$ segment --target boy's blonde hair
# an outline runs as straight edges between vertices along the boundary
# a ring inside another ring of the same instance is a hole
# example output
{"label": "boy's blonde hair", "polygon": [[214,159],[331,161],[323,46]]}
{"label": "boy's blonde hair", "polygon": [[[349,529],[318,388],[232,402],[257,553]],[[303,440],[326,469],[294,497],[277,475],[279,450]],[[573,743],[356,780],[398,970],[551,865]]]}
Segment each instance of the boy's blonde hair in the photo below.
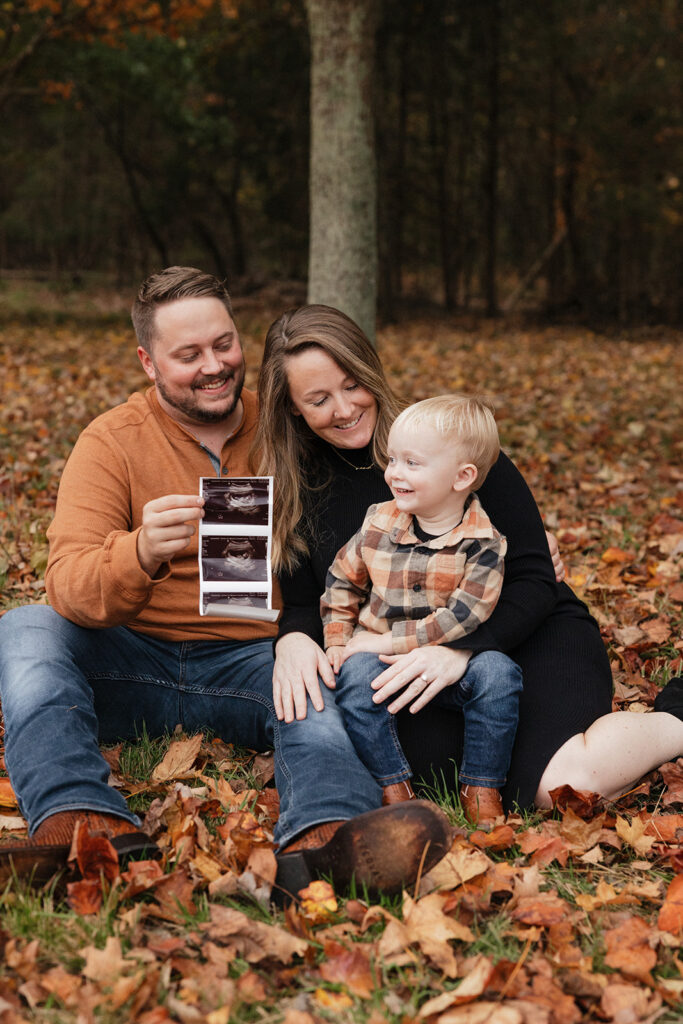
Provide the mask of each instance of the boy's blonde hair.
{"label": "boy's blonde hair", "polygon": [[461,394],[452,394],[430,398],[411,405],[400,413],[393,425],[416,433],[422,428],[427,427],[435,430],[445,443],[457,445],[459,454],[465,462],[470,462],[477,467],[477,478],[473,489],[479,489],[500,454],[500,442],[494,415],[494,407],[490,400],[482,396],[469,396]]}

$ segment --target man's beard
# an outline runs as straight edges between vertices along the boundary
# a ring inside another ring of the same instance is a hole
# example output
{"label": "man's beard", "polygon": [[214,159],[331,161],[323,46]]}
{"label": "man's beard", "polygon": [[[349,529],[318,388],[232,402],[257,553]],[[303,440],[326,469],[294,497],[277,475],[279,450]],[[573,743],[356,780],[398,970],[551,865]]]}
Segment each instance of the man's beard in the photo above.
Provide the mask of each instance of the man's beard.
{"label": "man's beard", "polygon": [[[228,418],[234,411],[240,399],[245,377],[245,365],[243,360],[240,368],[230,375],[234,381],[234,389],[231,401],[228,407],[214,410],[203,408],[193,399],[180,399],[172,395],[167,391],[163,377],[155,366],[156,374],[154,383],[160,395],[168,405],[182,413],[188,418],[204,424],[214,424],[219,423]],[[215,377],[202,381],[202,385],[219,379],[229,379],[228,377],[222,378]]]}

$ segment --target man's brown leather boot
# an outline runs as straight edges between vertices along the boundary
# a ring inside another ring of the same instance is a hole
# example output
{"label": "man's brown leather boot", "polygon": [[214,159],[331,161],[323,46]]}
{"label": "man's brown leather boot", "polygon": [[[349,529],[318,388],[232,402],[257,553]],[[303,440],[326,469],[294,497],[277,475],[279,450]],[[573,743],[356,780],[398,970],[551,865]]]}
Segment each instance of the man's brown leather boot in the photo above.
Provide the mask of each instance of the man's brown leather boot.
{"label": "man's brown leather boot", "polygon": [[410,800],[367,812],[344,822],[330,822],[309,830],[290,844],[277,856],[278,869],[273,897],[280,903],[295,898],[297,893],[317,877],[331,877],[336,888],[345,889],[353,880],[361,893],[365,887],[373,894],[380,892],[392,894],[413,883],[420,871],[426,872],[448,852],[452,838],[452,829],[444,813],[431,802],[419,800]]}
{"label": "man's brown leather boot", "polygon": [[132,858],[156,859],[161,856],[161,851],[147,835],[136,828],[131,822],[117,816],[84,810],[58,812],[46,818],[29,838],[10,845],[0,846],[0,886],[6,883],[13,875],[38,885],[48,881],[58,872],[66,868],[75,828],[78,821],[85,820],[90,831],[108,838],[118,853],[120,861],[124,862]]}
{"label": "man's brown leather boot", "polygon": [[497,818],[504,815],[504,811],[500,792],[494,788],[469,785],[461,785],[460,790],[460,800],[463,813],[470,823],[481,827],[492,827]]}

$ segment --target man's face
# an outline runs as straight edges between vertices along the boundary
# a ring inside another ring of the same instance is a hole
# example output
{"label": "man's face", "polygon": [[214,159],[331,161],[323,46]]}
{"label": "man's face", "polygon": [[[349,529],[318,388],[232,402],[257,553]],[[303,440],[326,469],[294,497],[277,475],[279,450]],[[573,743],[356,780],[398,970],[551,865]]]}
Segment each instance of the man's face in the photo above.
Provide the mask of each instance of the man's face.
{"label": "man's face", "polygon": [[177,300],[157,308],[155,320],[156,330],[150,354],[138,347],[138,354],[146,374],[155,385],[160,403],[173,418],[189,427],[198,424],[218,424],[228,420],[237,407],[244,381],[245,367],[239,336],[233,320],[219,298],[201,297]]}

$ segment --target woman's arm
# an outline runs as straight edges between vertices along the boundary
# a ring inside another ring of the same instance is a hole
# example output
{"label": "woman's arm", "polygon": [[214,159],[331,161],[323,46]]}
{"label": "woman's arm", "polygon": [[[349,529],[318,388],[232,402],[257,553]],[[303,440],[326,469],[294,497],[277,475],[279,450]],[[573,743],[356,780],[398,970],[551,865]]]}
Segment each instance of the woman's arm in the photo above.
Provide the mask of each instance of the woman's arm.
{"label": "woman's arm", "polygon": [[497,530],[506,537],[508,546],[505,562],[505,574],[500,599],[490,618],[470,635],[449,645],[456,649],[469,649],[476,653],[488,649],[510,651],[529,637],[553,609],[557,598],[555,575],[541,518],[534,499],[523,477],[508,457],[502,453],[477,495]]}
{"label": "woman's arm", "polygon": [[283,571],[278,575],[283,599],[283,610],[279,621],[278,640],[290,632],[304,633],[319,645],[323,645],[323,633],[320,609],[321,586],[315,574],[311,558],[307,555],[303,557],[297,566],[291,571]]}

